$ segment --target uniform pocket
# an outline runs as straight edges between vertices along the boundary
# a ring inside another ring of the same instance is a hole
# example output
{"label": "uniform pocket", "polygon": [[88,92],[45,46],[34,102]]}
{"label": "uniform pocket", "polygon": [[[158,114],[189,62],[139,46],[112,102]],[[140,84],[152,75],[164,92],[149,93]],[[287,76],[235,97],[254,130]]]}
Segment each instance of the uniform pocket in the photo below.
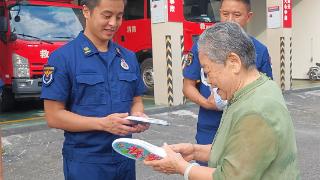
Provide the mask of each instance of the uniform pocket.
{"label": "uniform pocket", "polygon": [[103,76],[102,75],[92,74],[83,74],[81,75],[77,75],[76,78],[78,89],[77,87],[76,100],[77,104],[82,105],[91,105],[106,104],[106,100],[105,95],[106,97],[105,81]]}
{"label": "uniform pocket", "polygon": [[134,73],[127,72],[125,73],[120,73],[118,74],[118,78],[120,82],[120,88],[121,88],[119,92],[120,92],[120,96],[122,101],[132,101],[135,93],[135,86],[137,78],[137,75]]}

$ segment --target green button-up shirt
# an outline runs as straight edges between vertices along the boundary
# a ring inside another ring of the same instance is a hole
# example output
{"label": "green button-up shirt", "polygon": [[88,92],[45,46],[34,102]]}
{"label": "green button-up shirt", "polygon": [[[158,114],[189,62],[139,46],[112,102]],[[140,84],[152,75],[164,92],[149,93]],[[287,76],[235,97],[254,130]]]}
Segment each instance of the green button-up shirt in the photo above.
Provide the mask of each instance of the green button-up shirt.
{"label": "green button-up shirt", "polygon": [[300,179],[297,163],[297,150],[293,124],[280,89],[274,81],[270,80],[262,74],[260,78],[235,93],[233,97],[224,111],[220,126],[213,143],[209,161],[209,167],[217,168],[213,175],[213,180],[296,180]]}

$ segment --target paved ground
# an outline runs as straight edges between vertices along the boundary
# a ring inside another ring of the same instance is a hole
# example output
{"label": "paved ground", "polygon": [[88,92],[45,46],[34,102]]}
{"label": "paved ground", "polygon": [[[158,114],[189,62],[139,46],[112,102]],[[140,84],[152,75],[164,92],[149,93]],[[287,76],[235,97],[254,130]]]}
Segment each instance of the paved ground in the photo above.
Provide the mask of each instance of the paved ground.
{"label": "paved ground", "polygon": [[[27,128],[24,126],[15,126],[3,128],[4,160],[4,164],[5,180],[58,180],[63,179],[61,157],[61,148],[63,139],[63,135],[62,131],[54,129],[48,129],[42,120]],[[299,164],[303,180],[320,180],[320,117],[320,91],[294,92],[285,94],[286,100],[292,116],[294,120],[299,153]],[[164,119],[171,122],[172,126],[166,127],[153,125],[147,132],[133,136],[136,138],[143,139],[160,146],[164,142],[170,143],[185,142],[194,142],[194,137],[197,114],[197,106],[190,104],[188,105],[170,109],[157,109],[147,110],[147,114],[153,117]],[[139,162],[137,164],[137,180],[160,180],[164,179],[173,180],[181,180],[182,176],[172,175],[169,176],[156,173]]]}

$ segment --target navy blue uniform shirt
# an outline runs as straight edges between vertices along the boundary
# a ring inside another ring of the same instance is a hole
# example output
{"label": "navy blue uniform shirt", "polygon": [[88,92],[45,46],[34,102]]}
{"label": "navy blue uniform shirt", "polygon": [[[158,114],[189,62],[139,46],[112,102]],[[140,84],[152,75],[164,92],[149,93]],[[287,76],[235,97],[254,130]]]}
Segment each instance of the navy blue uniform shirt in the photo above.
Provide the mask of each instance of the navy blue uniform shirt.
{"label": "navy blue uniform shirt", "polygon": [[0,93],[2,93],[2,89],[4,85],[3,81],[0,79]]}
{"label": "navy blue uniform shirt", "polygon": [[[200,106],[199,110],[197,127],[196,138],[198,144],[211,144],[214,137],[219,126],[222,114],[222,111],[209,110],[204,108]],[[199,61],[198,52],[198,47],[196,42],[193,46],[191,52],[193,56],[188,58],[193,60],[183,68],[183,77],[193,80],[200,80],[199,86],[199,90],[200,94],[206,98],[210,96],[211,92],[209,87],[205,83],[203,79],[201,79],[201,66]],[[255,38],[251,37],[256,50],[256,66],[259,71],[264,73],[272,79],[272,71],[271,67],[269,54],[267,48],[261,43],[257,40]]]}
{"label": "navy blue uniform shirt", "polygon": [[260,42],[256,39],[253,37],[251,37],[253,43],[256,51],[256,66],[258,71],[261,72],[265,74],[272,79],[273,79],[271,64],[271,61],[267,47]]}
{"label": "navy blue uniform shirt", "polygon": [[[53,100],[65,103],[67,110],[80,115],[90,117],[104,117],[114,113],[123,113],[130,112],[134,96],[141,96],[145,91],[145,87],[141,78],[139,66],[135,54],[128,50],[119,46],[113,42],[109,41],[107,52],[99,52],[90,40],[81,32],[77,38],[52,53],[49,58],[48,65],[44,67],[43,87],[41,97],[43,99]],[[119,138],[119,136],[103,131],[79,132],[71,132],[65,131],[65,138],[63,150],[63,156],[68,159],[80,162],[107,163],[115,163],[125,159],[125,157],[113,151],[111,144],[115,138]]]}

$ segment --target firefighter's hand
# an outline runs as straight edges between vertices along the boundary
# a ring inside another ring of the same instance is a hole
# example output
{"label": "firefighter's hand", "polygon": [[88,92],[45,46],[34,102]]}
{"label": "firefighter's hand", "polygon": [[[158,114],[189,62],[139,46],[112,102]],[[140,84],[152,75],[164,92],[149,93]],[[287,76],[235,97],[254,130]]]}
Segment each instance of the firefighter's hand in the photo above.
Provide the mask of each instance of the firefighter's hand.
{"label": "firefighter's hand", "polygon": [[128,113],[115,113],[110,115],[109,115],[106,117],[101,118],[100,124],[101,128],[101,130],[109,132],[116,135],[124,136],[134,133],[140,130],[137,128],[135,123],[129,120],[125,119],[128,115]]}
{"label": "firefighter's hand", "polygon": [[[138,130],[134,133],[139,133],[143,132],[149,128],[150,126],[150,124],[148,123],[143,123],[141,122],[137,123],[137,121],[135,125],[132,126]],[[145,114],[141,112],[132,112],[132,116],[135,116],[148,118],[149,117]]]}

